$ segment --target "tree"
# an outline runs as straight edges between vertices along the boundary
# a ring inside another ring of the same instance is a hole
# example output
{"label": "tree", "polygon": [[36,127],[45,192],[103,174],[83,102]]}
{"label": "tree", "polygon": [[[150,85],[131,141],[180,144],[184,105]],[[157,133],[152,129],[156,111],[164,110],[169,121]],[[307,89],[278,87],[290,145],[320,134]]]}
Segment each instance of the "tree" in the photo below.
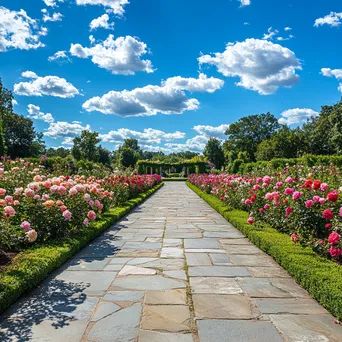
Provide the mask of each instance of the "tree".
{"label": "tree", "polygon": [[281,127],[274,115],[270,113],[258,114],[240,118],[237,122],[231,124],[225,133],[228,137],[227,141],[224,144],[224,149],[227,151],[243,152],[247,152],[249,158],[252,162],[256,160],[255,154],[257,150],[257,147],[263,140],[270,139],[273,134]]}
{"label": "tree", "polygon": [[138,146],[138,141],[137,139],[129,138],[127,139],[125,139],[123,144],[122,147],[125,147],[130,148],[139,153],[141,153],[141,149],[139,145]]}
{"label": "tree", "polygon": [[105,148],[104,148],[100,145],[98,148],[98,153],[99,157],[98,161],[103,164],[109,166],[111,162],[111,155],[109,150]]}
{"label": "tree", "polygon": [[220,140],[219,140],[215,138],[211,138],[208,142],[204,150],[204,156],[206,156],[208,160],[209,161],[214,164],[216,169],[221,169],[221,168],[224,164],[224,153],[221,144]]}
{"label": "tree", "polygon": [[87,130],[84,130],[79,137],[75,137],[73,141],[74,144],[72,148],[72,154],[76,160],[84,159],[95,162],[99,161],[99,151],[97,145],[100,141],[98,132],[91,132]]}
{"label": "tree", "polygon": [[46,151],[46,155],[49,157],[60,157],[64,158],[68,156],[70,153],[70,149],[68,149],[63,147],[62,147],[55,148],[50,148]]}
{"label": "tree", "polygon": [[139,155],[140,156],[138,152],[132,148],[124,146],[121,146],[118,153],[119,164],[124,167],[134,167],[136,163],[139,159]]}
{"label": "tree", "polygon": [[3,86],[1,78],[0,79],[0,120],[3,120],[5,116],[9,115],[9,114],[13,113],[13,106],[12,102],[14,98],[12,92]]}
{"label": "tree", "polygon": [[7,149],[6,145],[5,144],[5,140],[3,132],[3,127],[2,120],[0,120],[0,156],[2,156],[6,155]]}

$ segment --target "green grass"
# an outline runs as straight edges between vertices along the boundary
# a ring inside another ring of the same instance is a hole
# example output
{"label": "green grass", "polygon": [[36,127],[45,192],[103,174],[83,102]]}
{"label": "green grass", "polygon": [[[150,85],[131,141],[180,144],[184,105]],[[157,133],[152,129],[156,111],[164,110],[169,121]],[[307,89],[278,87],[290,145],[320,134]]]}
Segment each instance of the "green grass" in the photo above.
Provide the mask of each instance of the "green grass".
{"label": "green grass", "polygon": [[240,210],[233,210],[224,205],[220,200],[212,195],[205,193],[195,186],[187,182],[188,186],[226,219],[249,238],[251,242],[271,256],[300,284],[321,304],[333,315],[338,319],[342,321],[342,267],[331,261],[318,255],[309,248],[304,248],[293,243],[288,235],[279,232],[266,224],[262,228],[247,224],[248,214]]}
{"label": "green grass", "polygon": [[18,254],[14,259],[12,263],[0,277],[0,312],[2,312],[17,300],[21,295],[37,286],[49,273],[58,268],[83,247],[98,236],[135,207],[160,188],[164,184],[162,183],[136,197],[127,201],[123,206],[112,208],[100,218],[84,229],[81,234],[71,238],[65,238],[55,241],[48,242],[43,245],[36,245]]}

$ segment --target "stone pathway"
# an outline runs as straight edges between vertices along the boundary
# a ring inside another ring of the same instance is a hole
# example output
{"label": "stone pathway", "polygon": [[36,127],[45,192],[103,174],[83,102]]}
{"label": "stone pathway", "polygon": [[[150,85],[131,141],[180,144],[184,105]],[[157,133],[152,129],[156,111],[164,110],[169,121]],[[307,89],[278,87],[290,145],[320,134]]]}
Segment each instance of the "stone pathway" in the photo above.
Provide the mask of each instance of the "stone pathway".
{"label": "stone pathway", "polygon": [[342,327],[333,323],[333,317],[313,299],[271,258],[254,246],[244,236],[194,193],[183,182],[170,182],[90,245],[85,248],[69,262],[51,276],[37,289],[14,305],[0,320],[0,341],[57,341],[126,342],[130,341],[149,342],[244,342],[248,341],[259,342],[312,342],[342,341]]}

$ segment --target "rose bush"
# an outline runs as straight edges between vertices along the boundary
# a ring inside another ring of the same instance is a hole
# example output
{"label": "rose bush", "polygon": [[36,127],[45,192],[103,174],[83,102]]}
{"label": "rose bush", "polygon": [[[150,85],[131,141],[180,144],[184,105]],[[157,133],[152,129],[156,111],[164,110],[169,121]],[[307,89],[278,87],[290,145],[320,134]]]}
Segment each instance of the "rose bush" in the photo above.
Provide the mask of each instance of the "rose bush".
{"label": "rose bush", "polygon": [[309,168],[299,165],[295,166],[288,166],[281,172],[273,172],[268,168],[255,173],[250,173],[244,176],[223,174],[217,175],[210,174],[198,175],[194,174],[189,176],[189,181],[204,191],[214,195],[231,207],[248,211],[250,216],[248,220],[248,224],[258,224],[267,223],[278,230],[290,235],[293,242],[312,247],[319,254],[341,261],[342,249],[342,242],[340,237],[342,232],[342,198],[341,175],[340,170],[332,166],[320,166]]}
{"label": "rose bush", "polygon": [[117,206],[140,193],[150,189],[162,181],[160,175],[109,174],[102,178],[95,175],[88,177],[81,175],[73,175],[49,174],[43,166],[38,166],[21,160],[13,161],[5,160],[0,165],[0,252],[17,251],[35,242],[43,242],[50,239],[76,234],[110,207]]}

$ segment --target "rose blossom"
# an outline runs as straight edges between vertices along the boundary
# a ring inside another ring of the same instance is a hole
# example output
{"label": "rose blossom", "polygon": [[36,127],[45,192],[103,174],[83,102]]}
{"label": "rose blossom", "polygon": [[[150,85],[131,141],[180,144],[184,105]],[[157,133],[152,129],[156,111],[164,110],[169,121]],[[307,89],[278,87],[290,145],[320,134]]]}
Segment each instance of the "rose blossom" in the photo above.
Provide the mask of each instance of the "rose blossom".
{"label": "rose blossom", "polygon": [[70,220],[72,216],[72,214],[69,210],[65,210],[63,213],[63,217],[67,220]]}
{"label": "rose blossom", "polygon": [[334,257],[339,257],[341,254],[342,253],[340,248],[335,248],[331,247],[329,250],[331,256]]}
{"label": "rose blossom", "polygon": [[92,221],[96,219],[96,213],[95,212],[91,210],[91,211],[88,212],[87,217]]}
{"label": "rose blossom", "polygon": [[323,211],[322,214],[322,215],[325,219],[330,220],[333,218],[333,214],[332,211],[331,211],[328,209],[327,209]]}
{"label": "rose blossom", "polygon": [[20,226],[20,227],[26,231],[30,230],[31,228],[31,226],[29,222],[27,221],[23,221]]}
{"label": "rose blossom", "polygon": [[285,194],[290,195],[292,195],[294,193],[294,189],[292,188],[286,188],[285,190]]}
{"label": "rose blossom", "polygon": [[89,220],[86,218],[85,220],[84,218],[83,225],[88,226],[89,224]]}
{"label": "rose blossom", "polygon": [[13,204],[13,200],[14,201],[12,196],[9,196],[9,195],[5,197],[5,201],[9,204]]}
{"label": "rose blossom", "polygon": [[34,229],[29,230],[28,233],[27,231],[25,235],[29,242],[32,243],[36,241],[37,239],[38,234],[37,233]]}
{"label": "rose blossom", "polygon": [[45,201],[49,200],[50,196],[47,194],[43,194],[42,197],[43,200]]}
{"label": "rose blossom", "polygon": [[6,205],[6,201],[3,199],[1,199],[0,202],[0,206],[4,207]]}
{"label": "rose blossom", "polygon": [[285,181],[286,183],[290,183],[294,182],[293,178],[291,177],[287,177]]}
{"label": "rose blossom", "polygon": [[293,211],[293,208],[292,207],[288,207],[287,209],[286,207],[285,216],[285,217],[289,216]]}
{"label": "rose blossom", "polygon": [[326,201],[326,199],[324,198],[320,198],[319,201],[320,204],[324,204]]}
{"label": "rose blossom", "polygon": [[325,226],[326,229],[330,229],[332,226],[332,224],[331,223],[327,223]]}
{"label": "rose blossom", "polygon": [[92,207],[94,206],[94,202],[95,201],[91,200],[87,203]]}
{"label": "rose blossom", "polygon": [[326,191],[328,187],[328,184],[326,183],[322,183],[320,186],[320,190],[322,191]]}
{"label": "rose blossom", "polygon": [[328,238],[328,243],[329,241],[330,245],[335,245],[339,242],[340,238],[340,235],[338,233],[334,232],[330,234]]}
{"label": "rose blossom", "polygon": [[6,190],[2,188],[0,188],[0,196],[2,196],[6,194]]}
{"label": "rose blossom", "polygon": [[21,203],[17,200],[14,200],[13,205],[17,206],[18,205]]}
{"label": "rose blossom", "polygon": [[293,200],[297,200],[301,197],[303,193],[298,191],[295,191],[292,196]]}
{"label": "rose blossom", "polygon": [[34,190],[33,190],[29,188],[27,188],[26,190],[25,188],[25,193],[26,197],[30,198],[34,197],[35,193]]}
{"label": "rose blossom", "polygon": [[267,183],[267,184],[271,182],[271,177],[267,176],[264,176],[263,179],[263,183]]}
{"label": "rose blossom", "polygon": [[315,203],[319,203],[320,199],[320,197],[318,196],[313,196],[313,200]]}
{"label": "rose blossom", "polygon": [[61,205],[60,208],[61,212],[65,212],[67,209],[68,208],[64,205]]}
{"label": "rose blossom", "polygon": [[307,200],[305,203],[306,208],[309,208],[313,206],[314,204],[315,203],[311,200]]}
{"label": "rose blossom", "polygon": [[264,212],[264,208],[259,208],[259,212],[262,213]]}
{"label": "rose blossom", "polygon": [[291,235],[291,240],[295,243],[296,243],[300,240],[300,236],[294,233]]}
{"label": "rose blossom", "polygon": [[7,206],[5,207],[4,208],[4,213],[6,217],[11,217],[15,216],[16,213],[14,208],[11,206]]}
{"label": "rose blossom", "polygon": [[15,188],[15,190],[14,195],[17,196],[21,196],[22,192],[23,192],[23,188],[22,187],[20,188]]}
{"label": "rose blossom", "polygon": [[90,201],[91,197],[87,192],[85,195],[84,193],[84,200],[88,202]]}
{"label": "rose blossom", "polygon": [[265,204],[264,209],[266,209],[266,210],[270,208],[270,204]]}
{"label": "rose blossom", "polygon": [[339,196],[337,192],[335,191],[328,193],[327,198],[328,200],[332,202],[336,202]]}

